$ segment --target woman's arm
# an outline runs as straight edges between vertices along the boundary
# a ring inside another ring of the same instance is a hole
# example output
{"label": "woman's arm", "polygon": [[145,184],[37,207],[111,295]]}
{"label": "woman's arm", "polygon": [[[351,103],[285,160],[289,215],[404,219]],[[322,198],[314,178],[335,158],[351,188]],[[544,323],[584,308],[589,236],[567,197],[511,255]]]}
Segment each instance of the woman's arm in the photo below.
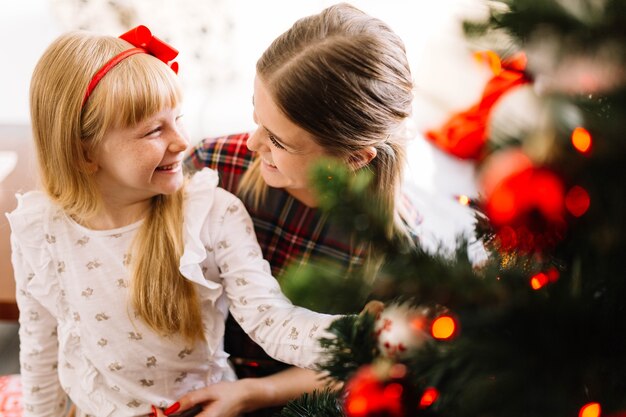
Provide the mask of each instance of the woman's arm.
{"label": "woman's arm", "polygon": [[178,402],[168,408],[165,415],[181,412],[190,408],[197,404],[203,404],[203,412],[196,416],[201,417],[234,417],[240,414],[268,407],[283,405],[305,393],[318,389],[322,389],[328,386],[329,380],[322,378],[320,374],[314,371],[293,367],[281,372],[263,378],[249,378],[231,382],[222,382],[191,392],[180,398]]}

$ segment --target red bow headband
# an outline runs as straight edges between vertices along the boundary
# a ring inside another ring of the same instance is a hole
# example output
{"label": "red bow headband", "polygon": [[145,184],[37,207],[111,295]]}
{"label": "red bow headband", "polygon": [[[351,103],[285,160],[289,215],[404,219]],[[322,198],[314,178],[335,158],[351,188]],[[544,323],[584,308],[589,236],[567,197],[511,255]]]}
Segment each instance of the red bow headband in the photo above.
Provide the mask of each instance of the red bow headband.
{"label": "red bow headband", "polygon": [[118,37],[136,46],[134,48],[124,51],[114,57],[95,73],[88,86],[82,104],[83,107],[91,94],[99,82],[106,74],[110,70],[124,59],[138,53],[146,53],[154,56],[165,63],[176,73],[178,72],[178,62],[171,62],[178,54],[177,50],[151,34],[150,30],[146,26],[140,25]]}

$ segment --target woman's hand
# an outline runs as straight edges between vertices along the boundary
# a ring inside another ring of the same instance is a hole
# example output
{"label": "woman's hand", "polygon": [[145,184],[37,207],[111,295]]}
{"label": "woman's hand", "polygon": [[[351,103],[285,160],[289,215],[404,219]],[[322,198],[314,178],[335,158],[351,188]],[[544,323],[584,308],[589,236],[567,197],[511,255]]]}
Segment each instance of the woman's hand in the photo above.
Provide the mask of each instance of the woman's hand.
{"label": "woman's hand", "polygon": [[385,306],[383,302],[376,300],[372,300],[366,304],[360,313],[361,316],[367,313],[376,317],[384,310]]}

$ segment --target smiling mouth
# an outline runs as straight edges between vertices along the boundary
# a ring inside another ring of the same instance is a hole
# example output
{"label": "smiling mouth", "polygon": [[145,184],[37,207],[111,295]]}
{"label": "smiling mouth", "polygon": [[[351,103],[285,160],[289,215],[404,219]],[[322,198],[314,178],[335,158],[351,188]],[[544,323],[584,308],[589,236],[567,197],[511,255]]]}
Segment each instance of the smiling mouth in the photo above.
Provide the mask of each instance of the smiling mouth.
{"label": "smiling mouth", "polygon": [[177,169],[181,165],[180,162],[176,162],[174,163],[160,166],[155,169],[158,171],[172,171]]}
{"label": "smiling mouth", "polygon": [[276,168],[276,165],[273,164],[266,159],[262,157],[263,158],[261,158],[264,163],[269,166],[273,168]]}

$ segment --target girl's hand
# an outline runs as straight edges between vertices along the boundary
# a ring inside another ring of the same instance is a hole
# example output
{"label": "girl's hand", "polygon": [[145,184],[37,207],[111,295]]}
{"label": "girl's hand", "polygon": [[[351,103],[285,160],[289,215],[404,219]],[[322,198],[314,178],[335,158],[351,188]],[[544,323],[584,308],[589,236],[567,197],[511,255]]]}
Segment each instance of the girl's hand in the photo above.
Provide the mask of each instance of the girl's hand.
{"label": "girl's hand", "polygon": [[259,378],[246,378],[231,382],[220,382],[198,390],[190,392],[166,409],[163,414],[155,414],[159,416],[183,416],[185,411],[190,409],[200,403],[205,408],[196,417],[234,417],[244,413],[268,407],[281,406],[305,393],[324,388],[328,386],[327,381],[314,371],[293,367],[272,375]]}
{"label": "girl's hand", "polygon": [[152,410],[154,410],[147,416],[150,417],[164,417],[165,415],[162,410],[154,406],[152,406]]}
{"label": "girl's hand", "polygon": [[180,398],[178,402],[167,408],[163,414],[157,414],[157,416],[174,416],[184,415],[184,411],[188,410],[199,404],[203,404],[203,410],[195,416],[199,417],[236,417],[244,411],[244,407],[248,394],[248,390],[241,386],[243,380],[231,382],[220,382],[198,390],[191,392]]}

